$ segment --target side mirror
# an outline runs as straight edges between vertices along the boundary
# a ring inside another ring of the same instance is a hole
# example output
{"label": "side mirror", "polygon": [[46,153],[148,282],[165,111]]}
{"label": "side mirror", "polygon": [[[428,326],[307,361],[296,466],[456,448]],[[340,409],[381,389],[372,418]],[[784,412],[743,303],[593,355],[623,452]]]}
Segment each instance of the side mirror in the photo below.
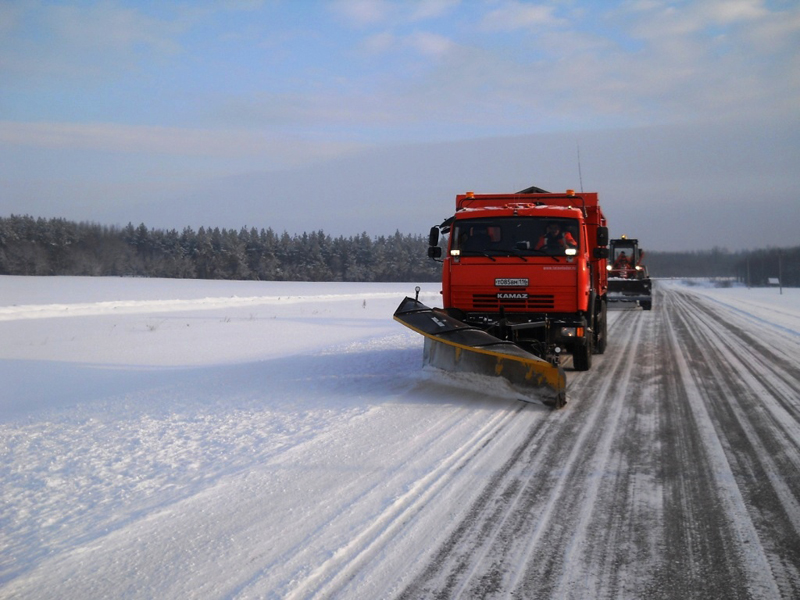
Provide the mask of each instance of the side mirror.
{"label": "side mirror", "polygon": [[609,234],[607,226],[599,226],[597,229],[597,235],[596,233],[597,241],[597,246],[607,246],[609,242]]}
{"label": "side mirror", "polygon": [[442,254],[442,248],[438,246],[430,246],[428,249],[428,257],[433,259],[437,259],[441,258]]}
{"label": "side mirror", "polygon": [[595,248],[593,251],[593,255],[595,259],[607,259],[609,256],[609,252],[608,248]]}
{"label": "side mirror", "polygon": [[438,244],[440,231],[438,227],[435,226],[431,228],[429,235],[429,246],[437,246]]}

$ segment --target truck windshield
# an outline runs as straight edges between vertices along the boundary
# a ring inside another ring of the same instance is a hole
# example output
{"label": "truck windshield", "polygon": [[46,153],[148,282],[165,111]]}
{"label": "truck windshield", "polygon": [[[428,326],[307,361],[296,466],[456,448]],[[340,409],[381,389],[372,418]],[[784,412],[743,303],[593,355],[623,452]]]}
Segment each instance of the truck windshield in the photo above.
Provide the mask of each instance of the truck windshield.
{"label": "truck windshield", "polygon": [[564,255],[567,248],[579,249],[578,221],[574,219],[530,217],[505,217],[489,219],[472,219],[456,220],[453,227],[451,250],[458,250],[462,255],[481,254],[492,256],[503,255]]}
{"label": "truck windshield", "polygon": [[617,243],[614,248],[613,256],[610,257],[612,263],[616,263],[626,259],[629,263],[634,257],[633,245],[625,245]]}

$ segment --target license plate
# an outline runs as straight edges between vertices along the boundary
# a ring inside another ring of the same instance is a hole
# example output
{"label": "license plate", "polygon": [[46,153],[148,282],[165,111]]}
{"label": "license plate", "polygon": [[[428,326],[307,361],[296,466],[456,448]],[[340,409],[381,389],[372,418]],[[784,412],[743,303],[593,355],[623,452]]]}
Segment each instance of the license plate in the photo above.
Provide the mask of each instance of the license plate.
{"label": "license plate", "polygon": [[501,278],[500,278],[494,280],[497,287],[527,287],[529,283],[528,279]]}

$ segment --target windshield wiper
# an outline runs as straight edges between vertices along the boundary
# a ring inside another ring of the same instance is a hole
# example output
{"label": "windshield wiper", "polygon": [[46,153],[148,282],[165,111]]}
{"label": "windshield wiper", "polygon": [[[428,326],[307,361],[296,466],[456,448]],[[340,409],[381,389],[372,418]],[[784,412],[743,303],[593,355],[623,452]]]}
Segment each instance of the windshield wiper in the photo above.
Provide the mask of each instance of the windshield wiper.
{"label": "windshield wiper", "polygon": [[537,249],[533,248],[526,251],[532,253],[537,253],[538,255],[547,256],[558,262],[558,257],[559,256],[548,253],[545,249],[541,248]]}
{"label": "windshield wiper", "polygon": [[528,260],[519,250],[515,249],[508,249],[504,251],[507,252],[522,259],[523,261],[528,262]]}
{"label": "windshield wiper", "polygon": [[470,254],[478,254],[488,258],[496,263],[496,259],[488,253],[488,250],[465,250],[467,251],[462,250],[461,252],[462,256]]}

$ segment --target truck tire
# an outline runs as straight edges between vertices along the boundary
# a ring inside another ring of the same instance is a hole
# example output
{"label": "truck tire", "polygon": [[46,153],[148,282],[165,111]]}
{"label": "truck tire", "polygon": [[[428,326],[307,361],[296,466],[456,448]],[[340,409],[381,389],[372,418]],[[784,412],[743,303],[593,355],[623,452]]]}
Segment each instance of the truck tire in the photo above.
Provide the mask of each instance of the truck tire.
{"label": "truck tire", "polygon": [[602,307],[600,313],[597,318],[597,322],[595,325],[598,331],[594,347],[594,353],[598,354],[602,354],[605,352],[607,345],[607,334],[608,330],[607,313],[607,301],[601,301],[601,305]]}
{"label": "truck tire", "polygon": [[593,335],[587,335],[585,339],[585,344],[576,345],[573,351],[573,366],[576,371],[586,371],[590,369],[592,362],[592,352],[593,348],[592,339]]}
{"label": "truck tire", "polygon": [[645,301],[640,301],[640,305],[642,309],[647,311],[651,310],[652,306],[652,300],[649,300]]}

